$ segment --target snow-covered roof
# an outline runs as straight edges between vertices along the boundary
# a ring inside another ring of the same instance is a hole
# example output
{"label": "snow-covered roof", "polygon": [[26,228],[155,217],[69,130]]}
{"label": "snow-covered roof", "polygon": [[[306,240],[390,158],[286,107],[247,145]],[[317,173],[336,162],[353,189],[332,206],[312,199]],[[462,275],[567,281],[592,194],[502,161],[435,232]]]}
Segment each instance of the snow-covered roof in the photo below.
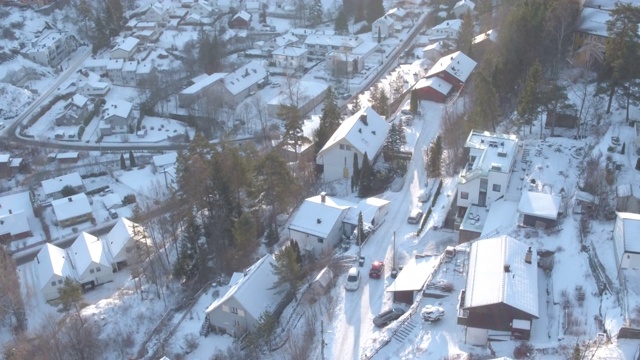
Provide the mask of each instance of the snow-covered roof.
{"label": "snow-covered roof", "polygon": [[11,155],[7,153],[2,153],[4,154],[0,154],[0,163],[6,163],[10,161],[11,157]]}
{"label": "snow-covered roof", "polygon": [[[464,302],[464,308],[471,308],[501,303],[506,304],[536,317],[539,315],[538,301],[537,266],[537,252],[529,246],[509,236],[502,236],[488,239],[478,240],[471,245],[469,267],[466,284],[466,292]],[[529,249],[531,249],[531,263],[524,262]]]}
{"label": "snow-covered roof", "polygon": [[110,266],[106,253],[104,250],[102,242],[99,238],[85,232],[82,232],[76,239],[69,248],[68,251],[71,255],[74,264],[78,274],[82,274],[94,263]]}
{"label": "snow-covered roof", "polygon": [[104,195],[106,196],[101,197],[103,203],[106,209],[111,209],[118,206],[122,205],[122,200],[119,195],[112,193],[108,194]]}
{"label": "snow-covered roof", "polygon": [[26,50],[26,52],[38,51],[42,51],[47,49],[56,43],[60,39],[66,37],[66,34],[59,31],[47,30],[42,35],[35,39],[31,43],[31,48]]}
{"label": "snow-covered roof", "polygon": [[139,63],[136,70],[136,74],[150,74],[154,67],[154,63],[152,62],[141,62],[143,63]]}
{"label": "snow-covered roof", "polygon": [[404,17],[406,15],[406,11],[402,8],[398,7],[395,7],[387,11],[386,15],[399,17],[400,18]]}
{"label": "snow-covered roof", "polygon": [[146,232],[142,226],[123,217],[120,217],[116,223],[106,236],[105,240],[108,244],[112,256],[116,256],[126,246],[130,239],[136,237],[138,241],[142,236],[146,236]]}
{"label": "snow-covered roof", "polygon": [[460,0],[455,4],[453,8],[454,10],[458,8],[460,8],[464,6],[468,7],[471,11],[473,11],[475,7],[475,3],[469,0]]}
{"label": "snow-covered roof", "polygon": [[125,72],[136,72],[137,66],[138,66],[138,62],[136,61],[125,61],[122,67],[122,71]]}
{"label": "snow-covered roof", "polygon": [[15,235],[30,231],[30,227],[28,222],[27,213],[21,210],[11,213],[13,214],[0,215],[0,235],[8,234]]}
{"label": "snow-covered roof", "polygon": [[123,66],[124,62],[124,60],[122,59],[112,59],[108,61],[106,68],[108,70],[121,70]]}
{"label": "snow-covered roof", "polygon": [[[298,83],[298,90],[300,95],[302,99],[312,100],[322,94],[328,89],[329,85],[323,82],[300,80]],[[269,101],[268,104],[273,105],[277,105],[284,104],[286,105],[291,103],[290,97],[286,93],[282,93]],[[302,104],[306,101],[301,101]]]}
{"label": "snow-covered roof", "polygon": [[231,94],[236,95],[256,83],[263,79],[267,76],[267,71],[262,64],[260,60],[254,60],[235,70],[235,71],[224,76],[224,84],[226,88]]}
{"label": "snow-covered roof", "polygon": [[130,52],[139,44],[140,40],[134,37],[129,37],[125,38],[122,42],[115,46],[111,51],[112,52],[119,50],[124,50],[122,51]]}
{"label": "snow-covered roof", "polygon": [[625,252],[640,253],[640,214],[622,212],[617,213],[618,218],[622,221],[622,234],[624,245]]}
{"label": "snow-covered roof", "polygon": [[493,29],[485,32],[476,36],[472,39],[472,44],[476,44],[486,40],[489,40],[493,42],[497,42],[497,31]]}
{"label": "snow-covered roof", "polygon": [[245,4],[245,9],[250,10],[259,10],[261,7],[261,3],[258,1],[246,1]]}
{"label": "snow-covered roof", "polygon": [[435,26],[431,29],[432,31],[437,32],[438,30],[442,30],[451,29],[455,31],[460,31],[462,23],[462,20],[458,19],[455,19],[451,20],[447,20]]}
{"label": "snow-covered roof", "polygon": [[102,109],[103,113],[103,119],[107,119],[113,116],[118,116],[124,118],[128,118],[132,110],[133,106],[130,102],[123,100],[118,99],[112,100],[107,102]]}
{"label": "snow-covered roof", "polygon": [[453,85],[442,79],[438,77],[433,77],[429,78],[422,78],[416,83],[415,88],[418,89],[429,87],[441,93],[446,96],[451,92]]}
{"label": "snow-covered roof", "polygon": [[443,71],[445,71],[464,83],[478,63],[476,62],[460,51],[455,52],[455,53],[442,57],[429,71],[425,77],[431,77]]}
{"label": "snow-covered roof", "polygon": [[166,166],[175,164],[177,160],[177,155],[179,155],[175,152],[170,152],[165,154],[157,155],[153,156],[152,160],[155,167],[157,168],[161,168]]}
{"label": "snow-covered roof", "polygon": [[308,46],[313,46],[318,45],[322,46],[341,47],[354,48],[361,44],[363,41],[362,39],[356,36],[327,35],[319,34],[311,34],[305,40],[304,44]]}
{"label": "snow-covered roof", "polygon": [[422,51],[427,51],[434,50],[440,52],[442,52],[444,48],[443,46],[443,42],[442,41],[438,41],[428,45],[422,49],[424,50]]}
{"label": "snow-covered roof", "polygon": [[576,31],[603,37],[608,37],[606,22],[612,18],[610,12],[608,11],[596,8],[584,7],[579,17]]}
{"label": "snow-covered roof", "polygon": [[73,277],[73,270],[70,263],[66,258],[66,251],[50,243],[46,243],[38,253],[35,260],[35,264],[40,286],[41,289],[47,286],[52,276],[57,275],[63,277]]}
{"label": "snow-covered roof", "polygon": [[79,152],[66,152],[62,153],[57,153],[56,156],[56,160],[63,159],[77,159],[79,156]]}
{"label": "snow-covered roof", "polygon": [[229,283],[230,288],[223,296],[218,298],[207,308],[206,313],[210,313],[222,305],[232,297],[241,304],[244,308],[254,319],[258,319],[265,311],[272,311],[279,303],[283,295],[279,293],[281,289],[271,289],[276,281],[277,278],[273,271],[272,264],[276,263],[273,255],[265,255],[242,274],[241,272],[238,277],[235,272],[232,280],[237,279],[237,281]]}
{"label": "snow-covered roof", "polygon": [[557,218],[560,208],[561,199],[559,196],[545,193],[529,191],[522,192],[522,195],[518,207],[518,211],[521,213],[547,219],[555,220]]}
{"label": "snow-covered roof", "polygon": [[23,160],[23,158],[12,158],[10,162],[10,167],[15,168],[19,167]]}
{"label": "snow-covered roof", "polygon": [[277,49],[272,52],[272,55],[286,56],[297,57],[301,56],[307,53],[308,51],[307,49],[298,47],[286,46],[284,46]]}
{"label": "snow-covered roof", "polygon": [[296,212],[288,229],[322,238],[326,238],[337,221],[341,221],[349,208],[356,205],[346,200],[324,195],[326,201],[322,202],[323,195],[319,195],[305,199]]}
{"label": "snow-covered roof", "polygon": [[388,26],[392,26],[393,25],[395,21],[392,17],[385,15],[383,15],[383,16],[375,20],[372,25],[374,25],[377,23],[384,23]]}
{"label": "snow-covered roof", "polygon": [[437,265],[437,261],[434,259],[420,258],[422,259],[410,258],[403,268],[398,274],[396,279],[385,289],[389,292],[408,291],[418,291],[423,288],[433,269]]}
{"label": "snow-covered roof", "polygon": [[110,61],[110,59],[102,58],[92,59],[94,58],[88,58],[84,63],[84,67],[87,68],[106,68],[108,64]]}
{"label": "snow-covered roof", "polygon": [[79,187],[84,185],[83,181],[79,173],[76,172],[64,175],[52,179],[48,179],[41,182],[43,189],[44,194],[47,195],[60,191],[63,187],[68,185],[74,187]]}
{"label": "snow-covered roof", "polygon": [[379,152],[387,136],[390,126],[387,122],[370,107],[365,107],[350,117],[345,119],[318,154],[319,157],[330,148],[336,144],[343,141],[347,142],[362,154],[367,153],[368,157],[371,159]]}
{"label": "snow-covered roof", "polygon": [[287,45],[298,42],[299,40],[297,37],[289,33],[276,37],[273,41],[278,47],[286,46]]}
{"label": "snow-covered roof", "polygon": [[379,46],[380,45],[376,42],[370,41],[363,41],[363,42],[351,50],[351,54],[354,55],[365,55],[369,53]]}
{"label": "snow-covered roof", "polygon": [[251,18],[251,14],[243,10],[241,10],[231,19],[234,20],[238,18],[248,22]]}
{"label": "snow-covered roof", "polygon": [[193,79],[199,79],[196,81],[194,81],[194,84],[181,91],[180,94],[186,95],[187,94],[194,94],[222,79],[223,79],[226,73],[214,73],[210,75],[203,74],[205,77],[197,77]]}
{"label": "snow-covered roof", "polygon": [[51,202],[54,212],[58,221],[61,221],[77,217],[92,212],[91,206],[87,197],[83,192],[69,197],[58,199]]}
{"label": "snow-covered roof", "polygon": [[303,35],[301,36],[308,36],[316,33],[317,32],[313,29],[303,28],[294,28],[289,30],[289,34],[290,33],[297,36]]}
{"label": "snow-covered roof", "polygon": [[72,104],[77,107],[80,108],[84,107],[87,103],[88,102],[88,98],[80,94],[74,94],[71,99],[70,98],[68,104]]}
{"label": "snow-covered roof", "polygon": [[470,149],[470,156],[473,160],[473,163],[469,163],[461,173],[461,177],[474,176],[477,171],[486,175],[490,171],[501,172],[505,173],[510,172],[510,168],[515,158],[517,152],[518,140],[516,135],[501,134],[478,130],[472,130],[464,146]]}
{"label": "snow-covered roof", "polygon": [[374,197],[370,197],[362,200],[357,203],[354,207],[349,208],[349,210],[343,221],[350,224],[357,225],[359,213],[362,213],[363,222],[371,224],[375,216],[381,207],[388,205],[390,201]]}

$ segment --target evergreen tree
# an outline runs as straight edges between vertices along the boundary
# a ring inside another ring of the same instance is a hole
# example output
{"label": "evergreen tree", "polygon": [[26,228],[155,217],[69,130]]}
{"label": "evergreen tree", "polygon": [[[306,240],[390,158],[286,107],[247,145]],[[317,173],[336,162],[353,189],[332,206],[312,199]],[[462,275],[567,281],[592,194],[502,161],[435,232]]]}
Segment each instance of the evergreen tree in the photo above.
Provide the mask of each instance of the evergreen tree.
{"label": "evergreen tree", "polygon": [[326,125],[321,122],[318,127],[314,132],[314,154],[317,155],[332,135],[333,133],[329,130],[327,125]]}
{"label": "evergreen tree", "polygon": [[122,5],[121,0],[105,0],[104,5],[105,22],[109,36],[114,37],[118,35],[122,29],[124,20],[124,10]]}
{"label": "evergreen tree", "polygon": [[324,96],[322,113],[319,125],[314,134],[315,155],[319,152],[340,125],[341,116],[340,111],[337,105],[337,96],[330,86]]}
{"label": "evergreen tree", "polygon": [[348,22],[348,18],[346,14],[344,9],[341,9],[338,13],[336,18],[335,20],[334,29],[336,33],[341,35],[345,35],[349,33]]}
{"label": "evergreen tree", "polygon": [[363,216],[362,218],[362,212],[360,211],[358,215],[357,232],[357,239],[358,245],[362,245],[365,239]]}
{"label": "evergreen tree", "polygon": [[354,113],[360,110],[362,107],[360,100],[360,96],[358,95],[356,95],[351,106],[351,111]]}
{"label": "evergreen tree", "polygon": [[273,336],[277,326],[277,319],[270,311],[264,311],[258,319],[255,329],[248,334],[245,340],[247,347],[260,351],[265,348],[268,349],[272,348]]}
{"label": "evergreen tree", "polygon": [[184,231],[180,240],[180,247],[177,260],[174,264],[174,276],[185,279],[190,279],[196,275],[197,267],[197,259],[199,246],[198,243],[202,235],[202,229],[195,216],[189,214],[186,220],[186,226]]}
{"label": "evergreen tree", "polygon": [[572,354],[571,360],[582,360],[582,354],[580,346],[578,342],[577,341]]}
{"label": "evergreen tree", "polygon": [[278,278],[271,289],[276,289],[283,285],[288,285],[288,291],[291,291],[295,294],[302,284],[305,276],[301,262],[300,264],[301,255],[297,246],[293,245],[293,242],[290,242],[274,254],[275,263],[271,263],[274,275]]}
{"label": "evergreen tree", "polygon": [[366,20],[366,6],[365,1],[361,0],[355,0],[354,3],[354,24],[361,22]]}
{"label": "evergreen tree", "polygon": [[88,33],[89,28],[88,25],[93,19],[94,14],[93,13],[93,9],[87,0],[79,0],[77,5],[76,10],[78,16],[82,21],[84,29],[85,34]]}
{"label": "evergreen tree", "polygon": [[496,121],[499,115],[498,99],[497,94],[489,78],[484,72],[480,72],[474,79],[473,85],[472,102],[471,110],[469,113],[469,127],[468,132],[472,129],[489,130],[496,131]]}
{"label": "evergreen tree", "polygon": [[542,69],[539,62],[535,62],[533,66],[529,70],[527,80],[525,84],[523,93],[518,100],[517,109],[518,116],[520,117],[521,121],[524,125],[529,125],[530,134],[531,132],[532,125],[539,113],[540,106],[542,105],[542,96],[541,92],[542,78]]}
{"label": "evergreen tree", "polygon": [[458,36],[456,43],[457,50],[461,51],[471,57],[471,46],[474,35],[474,22],[471,14],[468,10],[463,16],[462,20],[462,24]]}
{"label": "evergreen tree", "polygon": [[323,6],[322,4],[322,0],[314,0],[314,1],[310,9],[310,12],[311,24],[315,26],[323,22],[324,12]]}
{"label": "evergreen tree", "polygon": [[372,0],[367,2],[366,17],[367,21],[370,25],[376,20],[380,18],[385,15],[385,11],[383,3],[383,0]]}
{"label": "evergreen tree", "polygon": [[389,102],[389,98],[385,90],[384,89],[380,89],[380,91],[378,99],[377,109],[375,109],[378,114],[384,117],[388,117]]}
{"label": "evergreen tree", "polygon": [[378,44],[380,44],[382,41],[381,28],[379,27],[378,26],[377,39]]}
{"label": "evergreen tree", "polygon": [[356,188],[359,183],[360,179],[360,171],[361,173],[358,163],[358,157],[357,153],[354,152],[353,161],[353,187]]}
{"label": "evergreen tree", "polygon": [[253,219],[249,212],[243,212],[242,214],[234,224],[233,229],[233,236],[235,244],[237,249],[242,250],[251,250],[251,244],[254,243],[257,237],[257,229],[256,224]]}
{"label": "evergreen tree", "polygon": [[120,159],[120,165],[122,170],[125,170],[127,167],[126,162],[124,156],[124,154],[121,154]]}
{"label": "evergreen tree", "polygon": [[62,286],[58,288],[58,293],[59,297],[57,301],[60,307],[58,311],[62,313],[68,313],[71,309],[75,309],[78,318],[82,321],[80,314],[81,305],[83,300],[83,296],[82,285],[68,277],[66,277]]}
{"label": "evergreen tree", "polygon": [[358,189],[358,196],[362,198],[369,196],[372,190],[375,177],[374,171],[369,161],[368,155],[369,154],[365,153],[363,158],[362,165],[360,173],[360,179]]}
{"label": "evergreen tree", "polygon": [[411,92],[410,101],[410,111],[414,114],[416,114],[418,109],[418,99],[417,92],[414,88]]}
{"label": "evergreen tree", "polygon": [[95,31],[94,35],[92,39],[92,54],[95,55],[102,49],[109,45],[110,41],[110,37],[107,29],[101,16],[94,16],[94,27]]}
{"label": "evergreen tree", "polygon": [[270,247],[278,243],[280,239],[278,234],[277,225],[274,223],[271,223],[267,224],[267,230],[265,234],[266,242],[266,247]]}
{"label": "evergreen tree", "polygon": [[135,167],[136,165],[136,161],[133,153],[131,149],[129,152],[129,164],[131,168]]}
{"label": "evergreen tree", "polygon": [[309,141],[304,135],[302,124],[303,120],[298,108],[292,105],[280,105],[278,116],[284,121],[284,132],[282,138],[282,145],[290,146],[295,149],[297,156],[297,150],[299,146]]}
{"label": "evergreen tree", "polygon": [[429,178],[440,178],[442,174],[441,173],[441,161],[443,153],[442,140],[439,134],[430,146],[428,158],[427,170],[427,174]]}

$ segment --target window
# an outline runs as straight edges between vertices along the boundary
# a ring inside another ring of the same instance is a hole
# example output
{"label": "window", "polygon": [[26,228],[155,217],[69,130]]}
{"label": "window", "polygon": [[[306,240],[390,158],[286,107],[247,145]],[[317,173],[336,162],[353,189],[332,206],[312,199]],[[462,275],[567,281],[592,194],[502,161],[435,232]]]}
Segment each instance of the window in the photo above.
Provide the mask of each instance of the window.
{"label": "window", "polygon": [[51,282],[51,284],[54,288],[56,285],[56,281],[52,281],[54,282]]}
{"label": "window", "polygon": [[318,243],[323,243],[324,241],[324,239],[319,237],[318,239]]}
{"label": "window", "polygon": [[467,192],[461,192],[460,194],[460,198],[463,199],[468,199],[469,197],[469,193]]}
{"label": "window", "polygon": [[101,268],[99,267],[97,267],[96,270],[96,272],[101,272]]}
{"label": "window", "polygon": [[238,309],[234,307],[231,307],[231,313],[236,314],[238,314]]}
{"label": "window", "polygon": [[57,283],[61,285],[62,283],[63,285],[63,280],[58,280]]}
{"label": "window", "polygon": [[94,269],[90,269],[90,274],[93,274],[95,272]]}
{"label": "window", "polygon": [[239,327],[240,325],[240,321],[236,320],[234,322],[234,326]]}
{"label": "window", "polygon": [[496,192],[500,192],[501,190],[501,185],[495,184],[493,186],[493,191]]}

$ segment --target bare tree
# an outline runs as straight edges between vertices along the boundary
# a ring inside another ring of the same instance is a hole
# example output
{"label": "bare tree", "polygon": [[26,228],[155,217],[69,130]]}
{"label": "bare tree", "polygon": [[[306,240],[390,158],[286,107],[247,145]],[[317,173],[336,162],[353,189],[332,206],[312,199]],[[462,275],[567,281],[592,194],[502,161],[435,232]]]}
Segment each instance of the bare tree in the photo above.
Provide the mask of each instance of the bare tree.
{"label": "bare tree", "polygon": [[395,100],[401,96],[404,92],[404,77],[401,70],[400,70],[396,72],[396,74],[391,80],[389,84],[391,96],[392,100]]}
{"label": "bare tree", "polygon": [[268,133],[268,122],[269,118],[267,108],[265,102],[259,95],[255,95],[251,101],[251,103],[253,106],[257,117],[260,124],[260,129],[263,140],[263,142],[266,146],[270,147],[270,143]]}
{"label": "bare tree", "polygon": [[83,323],[78,316],[72,316],[62,321],[60,329],[59,336],[66,353],[66,359],[75,360],[92,360],[101,358],[104,344],[100,338],[100,328],[93,322]]}
{"label": "bare tree", "polygon": [[0,246],[0,319],[4,319],[8,316],[10,325],[17,331],[21,331],[25,329],[26,323],[26,315],[23,301],[21,296],[21,292],[16,270],[16,265],[13,259],[9,254],[4,247]]}
{"label": "bare tree", "polygon": [[465,124],[464,114],[456,112],[453,108],[447,107],[444,112],[442,122],[442,128],[441,132],[442,136],[442,143],[444,152],[446,159],[443,163],[445,164],[445,171],[448,176],[451,176],[458,172],[461,165],[463,165],[466,160],[464,157],[464,142],[468,135]]}

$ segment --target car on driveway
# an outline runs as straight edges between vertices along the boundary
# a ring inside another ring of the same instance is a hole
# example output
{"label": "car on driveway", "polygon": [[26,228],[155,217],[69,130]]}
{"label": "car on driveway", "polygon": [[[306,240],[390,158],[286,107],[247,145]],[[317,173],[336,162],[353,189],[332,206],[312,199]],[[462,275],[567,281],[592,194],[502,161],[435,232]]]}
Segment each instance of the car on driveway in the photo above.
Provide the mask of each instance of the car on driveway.
{"label": "car on driveway", "polygon": [[360,274],[358,268],[354,267],[351,267],[348,272],[347,279],[345,285],[345,289],[348,291],[355,291],[359,288]]}
{"label": "car on driveway", "polygon": [[445,315],[445,311],[442,307],[433,305],[427,305],[421,310],[421,315],[424,321],[430,322],[434,322],[438,321]]}
{"label": "car on driveway", "polygon": [[410,213],[408,218],[407,221],[408,223],[413,224],[418,224],[422,218],[422,216],[423,214],[421,209],[413,209]]}
{"label": "car on driveway", "polygon": [[379,279],[383,277],[384,275],[384,263],[381,261],[374,261],[369,272],[369,277],[372,278]]}
{"label": "car on driveway", "polygon": [[406,311],[405,309],[398,307],[394,307],[386,310],[374,317],[373,322],[375,327],[381,328],[385,327],[390,323],[400,318]]}

